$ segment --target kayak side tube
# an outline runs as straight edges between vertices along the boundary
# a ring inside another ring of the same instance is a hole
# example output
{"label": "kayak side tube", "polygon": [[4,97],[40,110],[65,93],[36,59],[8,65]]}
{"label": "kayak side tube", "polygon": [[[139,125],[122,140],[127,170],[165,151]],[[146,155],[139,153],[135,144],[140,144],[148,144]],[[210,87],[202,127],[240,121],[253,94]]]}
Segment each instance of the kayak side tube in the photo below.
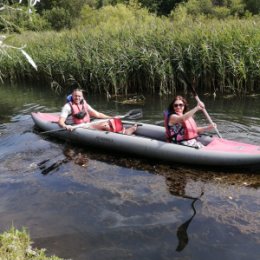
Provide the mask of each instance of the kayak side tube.
{"label": "kayak side tube", "polygon": [[[134,135],[125,135],[111,132],[88,129],[78,128],[71,132],[65,130],[50,133],[51,135],[64,140],[69,140],[72,142],[88,147],[90,146],[108,150],[112,150],[125,153],[129,153],[140,157],[144,157],[163,161],[194,165],[207,166],[233,166],[231,167],[243,166],[260,165],[260,147],[251,145],[254,151],[242,151],[231,147],[230,141],[228,139],[226,144],[211,146],[200,149],[193,148],[176,144],[165,142],[165,132],[164,127],[143,123],[141,123]],[[32,117],[36,125],[41,129],[45,131],[59,129],[57,122],[57,116],[53,117],[54,120],[50,121],[51,117],[48,113],[48,121],[43,113],[32,113]],[[242,143],[236,142],[236,145],[241,147]],[[128,122],[123,122],[127,128],[128,126]]]}

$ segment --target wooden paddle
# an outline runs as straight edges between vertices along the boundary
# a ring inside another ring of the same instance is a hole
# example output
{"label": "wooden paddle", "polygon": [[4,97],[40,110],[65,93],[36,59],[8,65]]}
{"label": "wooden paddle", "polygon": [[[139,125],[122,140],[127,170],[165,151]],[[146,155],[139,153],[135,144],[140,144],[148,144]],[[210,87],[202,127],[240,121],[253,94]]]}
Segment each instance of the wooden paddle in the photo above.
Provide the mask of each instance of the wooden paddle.
{"label": "wooden paddle", "polygon": [[[191,85],[190,81],[187,78],[185,74],[182,70],[178,70],[180,71],[182,75],[184,80],[190,88],[190,89],[192,92],[197,102],[201,102],[201,101],[194,87],[195,82],[194,79]],[[205,108],[203,109],[202,110],[205,116],[209,122],[210,124],[214,125],[214,124],[211,118]],[[216,126],[214,126],[214,130],[215,130],[219,138],[223,138],[222,137],[218,130]]]}
{"label": "wooden paddle", "polygon": [[[129,120],[134,120],[142,118],[143,114],[143,113],[142,109],[133,109],[129,111],[124,115],[118,116],[116,117],[119,117],[120,119]],[[98,122],[101,122],[109,120],[107,119],[100,119],[100,120],[88,123],[78,124],[80,125],[75,125],[73,130],[77,128],[87,128],[92,125]],[[57,132],[64,131],[67,129],[63,128],[60,128],[56,129],[50,130],[42,132],[40,133],[42,134],[47,134]],[[126,122],[129,124],[130,124],[130,122]],[[137,123],[132,123],[135,124]]]}

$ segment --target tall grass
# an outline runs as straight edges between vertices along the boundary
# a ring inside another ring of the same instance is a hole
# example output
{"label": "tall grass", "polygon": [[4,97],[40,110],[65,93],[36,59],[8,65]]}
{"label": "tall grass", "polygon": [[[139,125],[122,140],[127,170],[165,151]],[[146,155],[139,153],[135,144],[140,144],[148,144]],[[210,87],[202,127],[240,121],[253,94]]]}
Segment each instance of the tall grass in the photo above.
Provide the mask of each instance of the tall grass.
{"label": "tall grass", "polygon": [[122,5],[114,7],[109,6],[98,11],[87,9],[82,15],[81,26],[71,31],[36,33],[28,32],[11,39],[10,42],[16,46],[27,44],[26,50],[33,58],[39,67],[37,72],[21,57],[20,53],[10,50],[9,57],[1,55],[0,70],[2,79],[9,79],[13,81],[39,81],[50,84],[55,88],[66,88],[73,82],[77,82],[85,89],[92,92],[105,92],[109,94],[115,94],[133,92],[155,92],[163,94],[175,92],[179,88],[188,87],[183,79],[182,70],[190,81],[195,80],[198,90],[212,92],[222,92],[243,93],[259,91],[260,73],[260,21],[259,17],[240,20],[234,18],[225,21],[204,19],[173,21],[167,18],[159,18],[149,14],[145,9],[128,8]]}

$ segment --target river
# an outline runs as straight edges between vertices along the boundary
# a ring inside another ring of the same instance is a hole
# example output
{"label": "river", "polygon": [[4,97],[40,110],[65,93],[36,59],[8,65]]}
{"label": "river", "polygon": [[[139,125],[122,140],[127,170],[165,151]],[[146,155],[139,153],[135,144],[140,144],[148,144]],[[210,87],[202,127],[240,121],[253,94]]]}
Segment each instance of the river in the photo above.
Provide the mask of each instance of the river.
{"label": "river", "polygon": [[[1,232],[13,225],[17,228],[26,227],[34,243],[33,247],[46,248],[48,254],[54,254],[65,259],[82,260],[121,260],[125,259],[160,260],[174,259],[191,260],[231,260],[258,260],[260,253],[260,176],[257,172],[236,170],[231,172],[166,164],[129,156],[108,154],[98,150],[74,146],[39,134],[34,126],[30,113],[34,111],[54,112],[59,111],[65,100],[65,94],[55,93],[47,87],[39,87],[18,85],[12,86],[0,86],[0,213]],[[260,96],[233,98],[228,96],[215,98],[204,95],[200,95],[223,137],[260,145]],[[144,105],[128,105],[119,103],[112,99],[108,101],[103,95],[88,95],[88,102],[99,111],[110,114],[124,114],[129,110],[135,108],[143,108],[143,122],[158,123],[162,118],[162,111],[170,101],[170,97],[161,97],[147,94]],[[207,122],[201,113],[195,118],[199,125]],[[187,96],[191,107],[195,104],[193,97]]]}

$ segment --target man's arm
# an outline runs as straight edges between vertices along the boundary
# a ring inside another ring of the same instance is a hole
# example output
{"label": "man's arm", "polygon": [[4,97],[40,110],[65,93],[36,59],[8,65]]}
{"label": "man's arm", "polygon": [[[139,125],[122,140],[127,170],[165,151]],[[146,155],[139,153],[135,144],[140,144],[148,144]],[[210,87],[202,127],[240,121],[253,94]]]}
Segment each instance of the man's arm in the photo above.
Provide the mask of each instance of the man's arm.
{"label": "man's arm", "polygon": [[107,115],[97,111],[90,106],[89,107],[88,111],[90,116],[93,117],[103,119],[108,119],[113,117],[108,115]]}
{"label": "man's arm", "polygon": [[72,130],[72,126],[65,123],[67,118],[71,112],[71,108],[69,104],[65,104],[62,109],[59,119],[58,123],[60,127],[64,128],[68,130]]}

